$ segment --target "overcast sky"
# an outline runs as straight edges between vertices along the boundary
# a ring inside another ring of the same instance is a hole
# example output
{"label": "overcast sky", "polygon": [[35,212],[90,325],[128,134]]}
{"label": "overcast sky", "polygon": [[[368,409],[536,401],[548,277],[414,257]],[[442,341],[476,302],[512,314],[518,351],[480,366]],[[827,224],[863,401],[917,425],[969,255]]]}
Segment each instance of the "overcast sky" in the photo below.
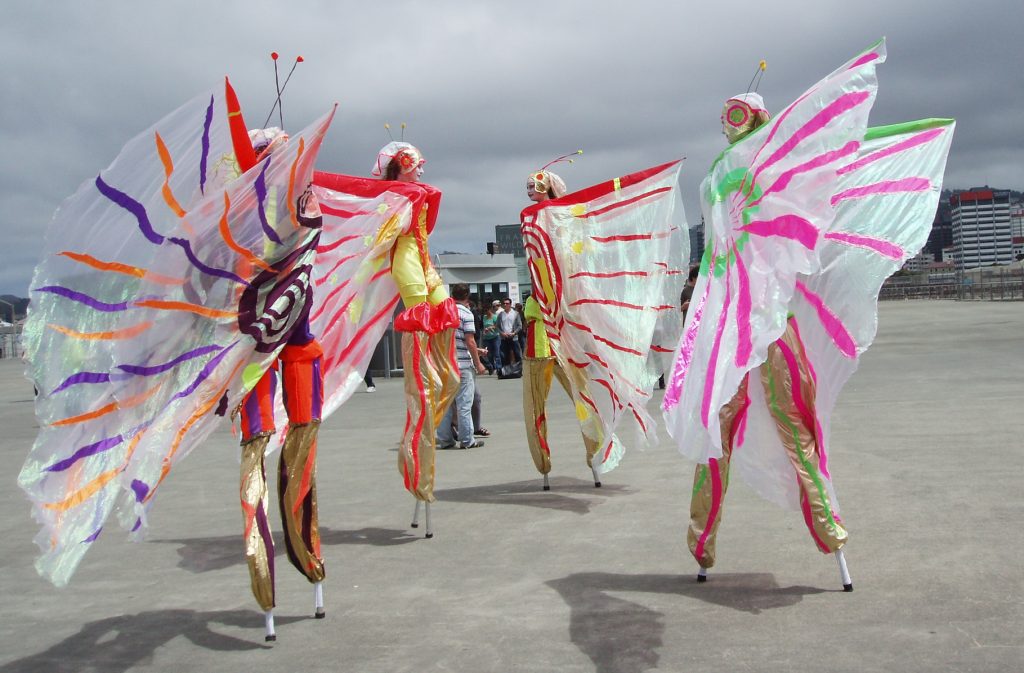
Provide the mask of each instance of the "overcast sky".
{"label": "overcast sky", "polygon": [[26,295],[54,209],[84,181],[93,179],[129,139],[195,95],[231,76],[250,126],[263,121],[274,98],[272,50],[289,66],[296,54],[304,57],[284,97],[285,125],[301,129],[336,101],[341,104],[317,165],[324,170],[365,176],[386,136],[382,124],[408,122],[407,138],[428,157],[424,179],[445,191],[431,250],[482,251],[496,224],[515,223],[525,202],[525,176],[556,156],[583,147],[585,156],[559,171],[573,190],[685,155],[680,188],[690,224],[700,220],[696,189],[709,163],[724,145],[718,120],[723,99],[744,91],[759,59],[767,59],[768,70],[759,90],[771,110],[778,110],[827,73],[881,37],[888,37],[888,61],[880,69],[880,92],[870,122],[875,125],[926,117],[956,117],[958,124],[944,183],[949,187],[992,186],[1024,189],[1024,4],[1018,0],[975,0],[965,3],[875,1],[670,2],[583,0],[568,2],[428,1],[306,2],[302,1],[8,2],[0,29],[3,89],[0,200],[0,294]]}

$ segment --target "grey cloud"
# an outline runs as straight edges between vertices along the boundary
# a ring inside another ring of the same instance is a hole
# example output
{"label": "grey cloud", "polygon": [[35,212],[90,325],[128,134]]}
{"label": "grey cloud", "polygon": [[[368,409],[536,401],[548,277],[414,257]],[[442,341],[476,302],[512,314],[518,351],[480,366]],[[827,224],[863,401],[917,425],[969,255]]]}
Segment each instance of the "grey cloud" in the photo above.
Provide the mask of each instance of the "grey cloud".
{"label": "grey cloud", "polygon": [[686,155],[680,188],[690,222],[698,221],[697,186],[710,162],[723,146],[717,119],[723,99],[744,90],[758,60],[766,57],[770,67],[759,89],[776,110],[841,63],[886,34],[890,59],[880,69],[880,90],[873,125],[933,116],[957,117],[958,125],[945,184],[1024,187],[1021,152],[1024,100],[1019,71],[1024,49],[1017,35],[1024,11],[1015,0],[983,0],[938,11],[933,3],[869,0],[856,4],[789,0],[743,6],[736,14],[721,3],[584,0],[542,3],[400,2],[190,2],[171,3],[41,3],[8,11],[0,35],[5,101],[0,126],[5,159],[0,169],[0,293],[25,294],[52,213],[62,200],[111,161],[125,142],[192,96],[231,75],[251,126],[262,122],[274,98],[269,51],[278,50],[287,68],[296,54],[306,57],[285,94],[285,124],[298,129],[338,100],[340,108],[321,155],[322,169],[364,175],[386,137],[382,124],[408,122],[407,138],[422,148],[428,159],[426,179],[446,191],[432,248],[478,251],[493,237],[493,225],[514,222],[525,204],[525,174],[557,155],[583,147],[586,154],[572,166],[559,168],[572,189]]}

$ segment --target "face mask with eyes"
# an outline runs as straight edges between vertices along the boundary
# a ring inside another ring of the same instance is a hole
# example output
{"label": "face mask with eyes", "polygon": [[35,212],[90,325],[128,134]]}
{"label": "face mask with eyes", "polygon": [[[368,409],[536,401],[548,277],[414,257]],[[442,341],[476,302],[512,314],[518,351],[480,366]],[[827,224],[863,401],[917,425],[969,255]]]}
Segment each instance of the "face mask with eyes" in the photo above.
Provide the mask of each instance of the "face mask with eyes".
{"label": "face mask with eyes", "polygon": [[540,170],[531,173],[527,180],[527,194],[530,199],[534,201],[540,201],[546,198],[557,198],[565,194],[567,190],[565,183],[558,175],[546,170]]}
{"label": "face mask with eyes", "polygon": [[770,119],[770,114],[766,111],[762,97],[755,93],[747,93],[728,99],[725,103],[721,117],[723,132],[730,144],[737,142],[762,125]]}

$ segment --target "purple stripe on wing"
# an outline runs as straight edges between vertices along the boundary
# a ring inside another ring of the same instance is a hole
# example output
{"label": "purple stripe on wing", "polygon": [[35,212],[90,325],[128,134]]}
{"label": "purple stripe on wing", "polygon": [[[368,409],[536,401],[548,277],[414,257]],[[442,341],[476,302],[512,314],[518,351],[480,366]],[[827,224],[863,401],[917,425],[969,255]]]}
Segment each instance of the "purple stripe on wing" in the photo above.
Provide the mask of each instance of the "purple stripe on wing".
{"label": "purple stripe on wing", "polygon": [[59,286],[47,286],[34,289],[38,292],[46,292],[58,295],[86,305],[96,310],[108,312],[125,311],[128,307],[128,302],[112,303],[103,302],[83,293]]}
{"label": "purple stripe on wing", "polygon": [[189,386],[174,395],[173,399],[177,399],[186,397],[195,391],[198,386],[209,377],[214,370],[221,363],[228,353],[238,342],[236,341],[225,348],[207,363],[194,380]]}
{"label": "purple stripe on wing", "polygon": [[203,134],[201,140],[201,153],[199,169],[200,175],[200,189],[201,193],[205,194],[205,188],[207,164],[210,146],[210,130],[213,118],[214,98],[211,94],[209,106],[207,106],[203,129]]}
{"label": "purple stripe on wing", "polygon": [[225,270],[210,266],[202,262],[195,255],[188,240],[171,236],[167,241],[182,248],[187,258],[193,266],[205,274],[226,279],[248,286],[248,283],[235,274]]}
{"label": "purple stripe on wing", "polygon": [[103,529],[102,526],[93,533],[82,541],[83,544],[92,542],[96,540],[99,536]]}
{"label": "purple stripe on wing", "polygon": [[129,212],[136,218],[141,232],[151,242],[158,245],[163,243],[164,237],[156,232],[153,228],[143,205],[126,194],[106,184],[101,176],[96,176],[95,185],[102,195]]}
{"label": "purple stripe on wing", "polygon": [[109,373],[95,372],[79,372],[68,377],[56,388],[50,394],[52,395],[62,391],[74,385],[81,384],[107,383],[111,380]]}
{"label": "purple stripe on wing", "polygon": [[176,366],[181,363],[220,349],[222,348],[215,344],[198,348],[188,351],[165,363],[150,366],[132,365],[117,365],[118,369],[130,374],[148,376],[161,373]]}
{"label": "purple stripe on wing", "polygon": [[123,435],[116,435],[118,436],[106,438],[92,444],[87,445],[80,448],[68,458],[57,462],[45,468],[45,471],[52,472],[58,472],[66,470],[80,460],[106,451],[120,444],[124,441]]}

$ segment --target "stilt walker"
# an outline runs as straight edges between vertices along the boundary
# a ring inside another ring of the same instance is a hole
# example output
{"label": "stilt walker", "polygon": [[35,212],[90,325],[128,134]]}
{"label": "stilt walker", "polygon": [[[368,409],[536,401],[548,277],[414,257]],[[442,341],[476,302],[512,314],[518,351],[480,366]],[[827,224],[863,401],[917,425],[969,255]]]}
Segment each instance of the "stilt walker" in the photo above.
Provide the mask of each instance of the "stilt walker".
{"label": "stilt walker", "polygon": [[870,129],[866,123],[877,89],[875,69],[886,57],[881,41],[824,78],[772,120],[760,96],[749,91],[726,101],[721,120],[730,147],[717,158],[700,188],[708,241],[663,403],[667,427],[683,454],[696,461],[687,543],[700,568],[696,580],[703,582],[716,560],[715,544],[731,470],[736,472],[767,500],[801,511],[812,540],[821,552],[836,555],[844,591],[853,589],[843,552],[849,534],[840,515],[828,460],[830,418],[837,396],[875,335],[878,292],[883,281],[923,246],[935,211],[953,128],[953,120],[933,119]]}
{"label": "stilt walker", "polygon": [[176,463],[202,443],[231,410],[243,406],[242,500],[246,513],[246,541],[254,593],[266,611],[267,635],[273,636],[273,550],[268,526],[264,451],[274,432],[274,411],[265,404],[278,385],[277,363],[287,396],[290,424],[281,480],[294,560],[313,582],[323,578],[315,520],[315,436],[320,417],[317,367],[320,347],[306,328],[320,220],[315,198],[306,188],[333,110],[293,138],[274,130],[257,131],[259,155],[254,149],[233,89],[226,81],[223,87],[196,98],[126,145],[114,163],[65,202],[54,224],[60,232],[37,271],[29,336],[30,376],[42,391],[36,405],[42,428],[20,478],[44,527],[40,572],[59,585],[67,582],[85,551],[95,542],[112,510],[135,538],[143,536],[155,494]]}
{"label": "stilt walker", "polygon": [[[534,464],[543,477],[543,490],[550,490],[549,474],[551,469],[550,447],[547,438],[546,402],[554,379],[558,381],[569,397],[573,398],[572,388],[566,375],[553,352],[545,327],[543,313],[535,296],[550,297],[554,290],[543,260],[534,260],[530,268],[534,273],[533,294],[527,298],[524,309],[527,326],[527,338],[523,367],[523,402],[527,441]],[[566,195],[567,189],[561,177],[546,169],[560,161],[573,162],[572,156],[583,154],[580,150],[572,155],[560,157],[534,172],[527,178],[527,195],[532,202],[539,203]],[[599,448],[598,443],[583,433],[587,464],[593,471],[593,458]],[[600,486],[599,476],[594,473],[595,488]]]}
{"label": "stilt walker", "polygon": [[545,405],[552,378],[558,378],[571,396],[582,431],[595,486],[600,488],[602,475],[617,466],[624,449],[614,431],[625,417],[636,419],[640,446],[656,442],[654,422],[645,409],[654,380],[646,365],[659,312],[676,310],[675,305],[660,302],[670,267],[669,242],[682,219],[676,190],[679,161],[627,175],[567,195],[561,179],[545,167],[529,176],[528,193],[536,203],[521,212],[521,225],[533,290],[526,309],[530,339],[524,370],[524,415],[531,454],[547,488],[550,465]]}

